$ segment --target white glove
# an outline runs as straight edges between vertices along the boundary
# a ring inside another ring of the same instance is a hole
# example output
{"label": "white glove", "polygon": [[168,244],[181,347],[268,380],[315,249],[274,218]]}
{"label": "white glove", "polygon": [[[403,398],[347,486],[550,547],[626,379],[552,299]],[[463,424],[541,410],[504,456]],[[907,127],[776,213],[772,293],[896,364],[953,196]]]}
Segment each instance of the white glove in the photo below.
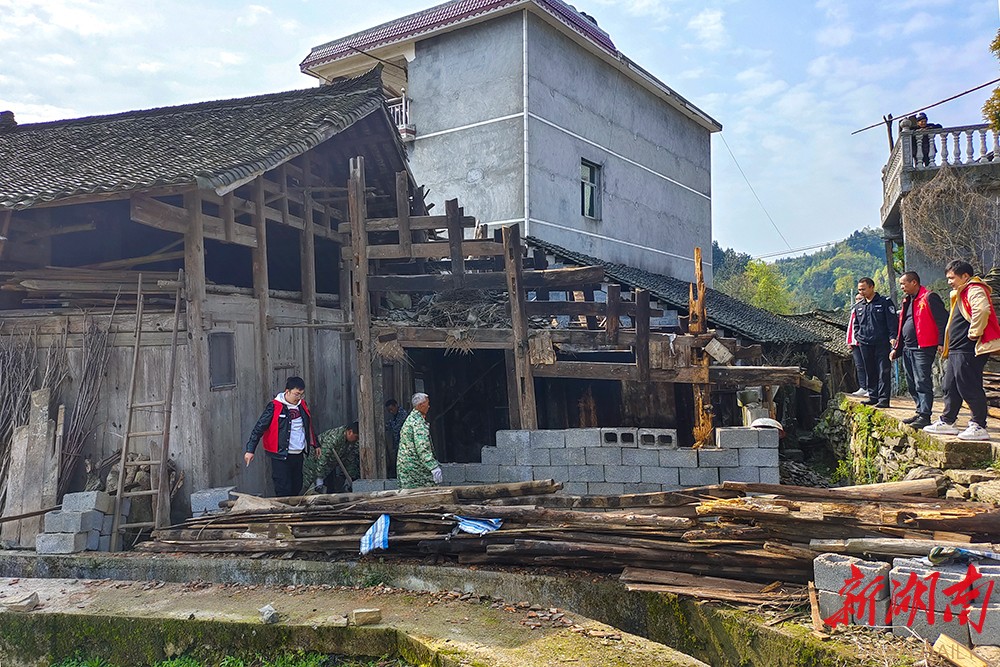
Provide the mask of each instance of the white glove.
{"label": "white glove", "polygon": [[316,478],[315,483],[315,488],[320,488],[324,486],[324,479],[322,478]]}
{"label": "white glove", "polygon": [[443,480],[443,475],[442,471],[440,467],[436,467],[431,471],[435,484],[441,484]]}

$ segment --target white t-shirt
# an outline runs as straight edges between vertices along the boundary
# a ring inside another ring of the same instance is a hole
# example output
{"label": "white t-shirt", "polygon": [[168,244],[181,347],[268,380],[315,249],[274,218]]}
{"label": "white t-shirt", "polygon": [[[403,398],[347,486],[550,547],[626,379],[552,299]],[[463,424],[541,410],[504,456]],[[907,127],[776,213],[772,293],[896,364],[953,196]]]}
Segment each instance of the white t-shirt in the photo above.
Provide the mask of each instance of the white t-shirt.
{"label": "white t-shirt", "polygon": [[288,454],[298,454],[303,452],[306,448],[306,438],[303,420],[301,415],[302,411],[301,402],[297,405],[292,405],[286,401],[282,392],[275,398],[286,406],[291,423]]}

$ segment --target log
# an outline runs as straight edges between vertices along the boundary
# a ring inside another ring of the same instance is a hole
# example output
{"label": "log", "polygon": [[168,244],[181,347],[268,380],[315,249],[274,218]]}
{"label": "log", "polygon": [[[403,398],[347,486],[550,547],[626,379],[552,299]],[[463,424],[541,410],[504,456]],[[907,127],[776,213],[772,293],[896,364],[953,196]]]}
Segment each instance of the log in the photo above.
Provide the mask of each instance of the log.
{"label": "log", "polygon": [[957,547],[974,550],[996,551],[1000,548],[999,544],[912,539],[874,538],[855,538],[840,540],[811,539],[809,544],[811,548],[818,551],[857,555],[906,556],[926,557],[934,546]]}

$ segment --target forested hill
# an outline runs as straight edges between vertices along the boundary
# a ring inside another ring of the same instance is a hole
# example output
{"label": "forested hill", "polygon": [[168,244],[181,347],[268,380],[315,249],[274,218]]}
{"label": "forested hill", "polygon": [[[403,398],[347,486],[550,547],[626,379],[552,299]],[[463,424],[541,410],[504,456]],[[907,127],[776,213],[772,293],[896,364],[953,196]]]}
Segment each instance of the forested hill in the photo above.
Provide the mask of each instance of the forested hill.
{"label": "forested hill", "polygon": [[722,249],[717,243],[713,243],[713,268],[716,289],[771,311],[784,314],[823,310],[846,310],[853,301],[858,278],[872,276],[880,293],[888,293],[887,276],[884,255],[884,243],[878,231],[866,228],[826,249],[811,254],[785,259],[769,264],[732,249]]}

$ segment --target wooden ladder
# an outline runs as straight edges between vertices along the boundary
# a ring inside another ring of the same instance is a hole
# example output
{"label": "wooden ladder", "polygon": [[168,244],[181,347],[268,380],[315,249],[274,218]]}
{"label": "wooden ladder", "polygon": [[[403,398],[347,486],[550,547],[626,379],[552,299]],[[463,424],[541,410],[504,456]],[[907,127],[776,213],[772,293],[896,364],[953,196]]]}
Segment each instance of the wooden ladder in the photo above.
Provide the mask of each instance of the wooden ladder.
{"label": "wooden ladder", "polygon": [[[159,529],[169,524],[170,505],[168,464],[173,390],[175,378],[181,303],[183,296],[184,272],[179,269],[175,292],[174,318],[172,330],[165,394],[162,400],[141,402],[137,401],[137,381],[142,335],[142,320],[144,311],[142,273],[139,274],[138,283],[134,342],[124,435],[119,463],[119,473],[110,548],[112,552],[119,551],[123,529]],[[125,498],[151,497],[153,521],[141,522],[122,522],[121,512]],[[136,411],[162,408],[162,428],[157,430],[132,431]],[[147,465],[150,469],[150,490],[125,491],[125,482],[128,469]],[[149,460],[129,461],[132,439],[159,437],[160,445],[158,458],[150,441]]]}

